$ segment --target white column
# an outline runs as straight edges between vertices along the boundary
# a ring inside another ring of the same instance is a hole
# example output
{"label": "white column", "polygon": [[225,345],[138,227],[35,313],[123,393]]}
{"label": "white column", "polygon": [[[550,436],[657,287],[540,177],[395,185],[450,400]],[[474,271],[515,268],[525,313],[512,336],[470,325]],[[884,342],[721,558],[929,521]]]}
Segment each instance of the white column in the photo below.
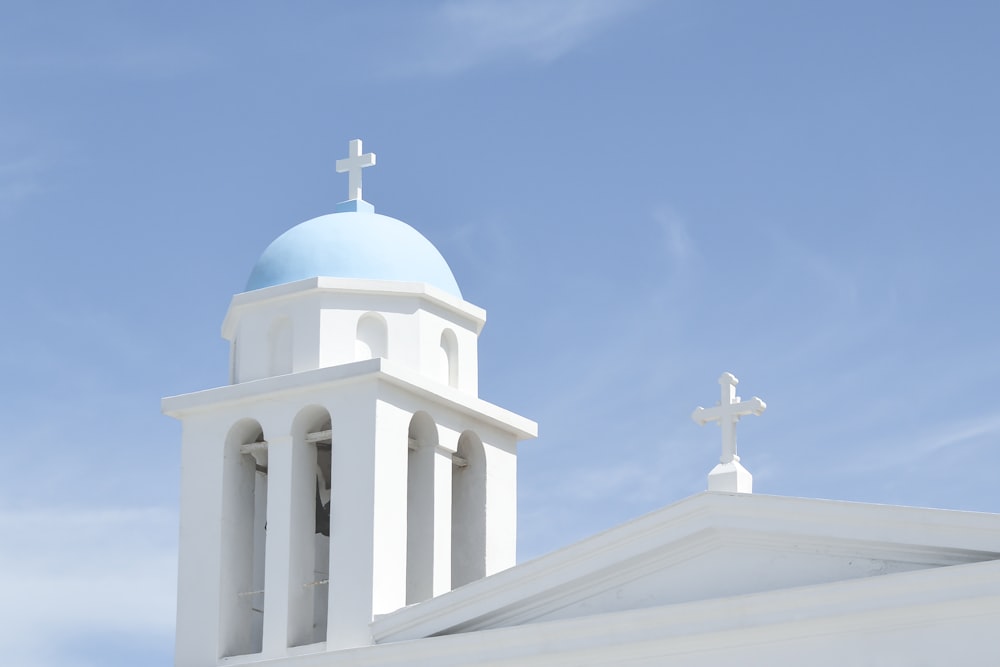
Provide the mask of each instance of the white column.
{"label": "white column", "polygon": [[385,614],[405,606],[406,546],[407,529],[406,522],[406,484],[409,422],[412,414],[383,400],[376,402],[376,429],[374,467],[375,474],[374,521],[374,557],[372,563],[374,585],[372,591],[372,614]]}
{"label": "white column", "polygon": [[[433,506],[432,510],[433,520],[431,541],[433,564],[432,572],[431,595],[436,596],[451,590],[451,573],[452,505],[452,494],[453,450],[439,446],[434,449],[433,474]],[[457,435],[454,439],[457,444]]]}
{"label": "white column", "polygon": [[181,458],[182,475],[180,493],[177,620],[175,646],[176,665],[214,665],[219,660],[220,638],[221,542],[219,532],[222,513],[222,493],[218,491],[223,479],[223,450],[227,430],[212,423],[212,419],[187,418],[183,423]]}
{"label": "white column", "polygon": [[516,440],[509,436],[491,436],[487,441],[484,436],[483,444],[486,463],[486,532],[485,575],[489,575],[516,565],[517,497],[517,473]]}
{"label": "white column", "polygon": [[369,625],[375,614],[388,613],[405,605],[407,444],[409,414],[378,399],[375,384],[357,385],[328,407],[332,418],[332,468],[329,605],[327,637],[327,649],[369,645],[371,641]]}
{"label": "white column", "polygon": [[290,547],[288,582],[288,646],[296,646],[312,643],[314,635],[313,626],[314,611],[313,606],[314,589],[312,585],[315,567],[315,527],[316,461],[315,446],[303,439],[292,442],[291,477],[290,527],[289,531]]}
{"label": "white column", "polygon": [[416,449],[408,451],[408,470],[406,507],[407,519],[406,600],[407,605],[419,602],[433,597],[434,548],[434,498],[435,444],[431,442],[418,442]]}
{"label": "white column", "polygon": [[263,654],[267,656],[285,655],[288,645],[289,596],[289,581],[292,527],[291,523],[293,488],[293,458],[292,439],[290,435],[274,436],[268,434],[268,490],[264,601]]}

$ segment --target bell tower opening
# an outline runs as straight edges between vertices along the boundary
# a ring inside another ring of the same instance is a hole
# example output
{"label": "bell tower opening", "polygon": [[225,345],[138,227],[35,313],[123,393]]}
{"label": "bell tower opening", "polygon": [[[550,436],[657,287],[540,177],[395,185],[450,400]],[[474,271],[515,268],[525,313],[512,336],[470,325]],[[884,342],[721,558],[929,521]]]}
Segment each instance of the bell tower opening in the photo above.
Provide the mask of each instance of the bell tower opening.
{"label": "bell tower opening", "polygon": [[486,576],[486,463],[483,443],[477,434],[470,430],[462,433],[459,439],[452,474],[452,571],[452,587],[458,587]]}
{"label": "bell tower opening", "polygon": [[220,621],[220,654],[226,656],[259,653],[262,649],[263,621],[265,601],[264,590],[268,472],[267,444],[260,423],[251,419],[244,419],[232,427],[225,441],[223,490],[221,598]]}
{"label": "bell tower opening", "polygon": [[305,408],[294,418],[292,432],[292,446],[295,451],[293,503],[291,559],[293,576],[289,590],[289,647],[326,641],[330,572],[330,518],[332,459],[332,424],[329,412],[324,408],[314,405]]}
{"label": "bell tower opening", "polygon": [[437,425],[426,412],[416,412],[410,422],[408,438],[407,515],[406,602],[410,604],[433,597],[434,553],[434,513],[435,509],[434,486],[434,459],[438,445]]}

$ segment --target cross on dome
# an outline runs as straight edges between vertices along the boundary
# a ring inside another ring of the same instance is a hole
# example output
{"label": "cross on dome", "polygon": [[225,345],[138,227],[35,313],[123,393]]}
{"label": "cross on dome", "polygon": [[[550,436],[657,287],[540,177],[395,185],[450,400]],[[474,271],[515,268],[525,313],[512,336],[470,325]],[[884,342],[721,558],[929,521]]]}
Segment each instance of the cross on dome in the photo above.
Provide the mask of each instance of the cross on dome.
{"label": "cross on dome", "polygon": [[736,424],[743,415],[761,415],[766,409],[766,403],[756,396],[744,402],[736,393],[736,386],[739,381],[733,374],[726,372],[721,375],[718,381],[721,387],[720,401],[716,406],[709,408],[697,407],[692,414],[692,419],[701,426],[713,420],[719,422],[722,430],[722,452],[719,465],[709,474],[709,490],[751,492],[752,479],[749,473],[740,464],[736,444]]}
{"label": "cross on dome", "polygon": [[348,186],[349,194],[348,201],[362,200],[362,169],[376,164],[376,155],[372,153],[362,154],[362,140],[354,139],[349,142],[349,157],[336,160],[336,171],[339,173],[348,172]]}

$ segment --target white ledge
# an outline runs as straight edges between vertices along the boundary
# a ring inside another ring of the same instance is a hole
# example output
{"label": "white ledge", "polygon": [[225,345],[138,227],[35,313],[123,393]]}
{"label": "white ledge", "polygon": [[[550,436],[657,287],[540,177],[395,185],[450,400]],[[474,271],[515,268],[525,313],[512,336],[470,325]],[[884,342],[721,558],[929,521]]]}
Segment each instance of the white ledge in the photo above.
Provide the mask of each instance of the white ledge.
{"label": "white ledge", "polygon": [[[758,495],[703,492],[559,550],[469,584],[429,600],[377,617],[372,625],[374,641],[382,643],[528,623],[533,619],[567,604],[606,581],[633,576],[624,563],[637,572],[644,568],[665,568],[727,545],[741,544],[798,554],[818,548],[829,554],[858,555],[923,563],[928,567],[966,564],[1000,558],[1000,515]],[[743,589],[753,588],[751,581]]]}
{"label": "white ledge", "polygon": [[233,296],[222,326],[222,337],[230,340],[234,334],[236,311],[249,307],[292,296],[304,296],[317,291],[329,293],[408,296],[428,301],[471,322],[476,333],[480,333],[486,321],[486,310],[427,283],[328,277],[320,276],[240,293]]}
{"label": "white ledge", "polygon": [[377,358],[345,364],[255,380],[186,394],[163,398],[161,404],[163,413],[175,418],[182,418],[186,415],[228,404],[247,402],[264,398],[273,399],[326,386],[341,385],[373,378],[404,388],[420,395],[440,401],[459,412],[482,417],[503,430],[514,433],[521,441],[537,437],[537,424],[533,421],[469,394],[429,379],[410,369],[386,359]]}

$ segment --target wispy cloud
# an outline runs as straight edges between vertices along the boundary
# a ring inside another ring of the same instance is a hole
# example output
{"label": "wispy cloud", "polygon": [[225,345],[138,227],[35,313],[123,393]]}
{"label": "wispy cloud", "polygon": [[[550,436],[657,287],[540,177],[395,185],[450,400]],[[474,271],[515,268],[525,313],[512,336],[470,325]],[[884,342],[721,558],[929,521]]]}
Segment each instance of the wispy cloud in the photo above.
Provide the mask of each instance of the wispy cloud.
{"label": "wispy cloud", "polygon": [[461,72],[482,65],[504,60],[544,63],[552,61],[568,53],[607,27],[615,20],[633,11],[643,4],[642,0],[478,0],[456,0],[442,5],[433,14],[417,48],[423,54],[410,61],[404,73],[451,74]]}
{"label": "wispy cloud", "polygon": [[882,441],[872,442],[864,454],[856,456],[845,466],[848,471],[870,473],[874,471],[896,469],[904,462],[911,466],[936,455],[950,448],[982,442],[995,443],[1000,440],[1000,413],[989,413],[973,418],[964,418],[945,422],[925,432],[907,432]]}
{"label": "wispy cloud", "polygon": [[700,259],[700,253],[684,219],[673,209],[665,206],[661,206],[653,211],[652,216],[654,221],[659,227],[663,236],[664,249],[666,257],[675,273],[684,270],[691,263]]}
{"label": "wispy cloud", "polygon": [[167,643],[173,634],[176,556],[176,515],[158,508],[96,509],[47,508],[24,510],[0,510],[0,531],[5,537],[0,549],[0,585],[5,603],[0,606],[0,641],[7,663],[33,666],[75,664],[73,646],[71,637],[93,633],[110,633],[123,640]]}

